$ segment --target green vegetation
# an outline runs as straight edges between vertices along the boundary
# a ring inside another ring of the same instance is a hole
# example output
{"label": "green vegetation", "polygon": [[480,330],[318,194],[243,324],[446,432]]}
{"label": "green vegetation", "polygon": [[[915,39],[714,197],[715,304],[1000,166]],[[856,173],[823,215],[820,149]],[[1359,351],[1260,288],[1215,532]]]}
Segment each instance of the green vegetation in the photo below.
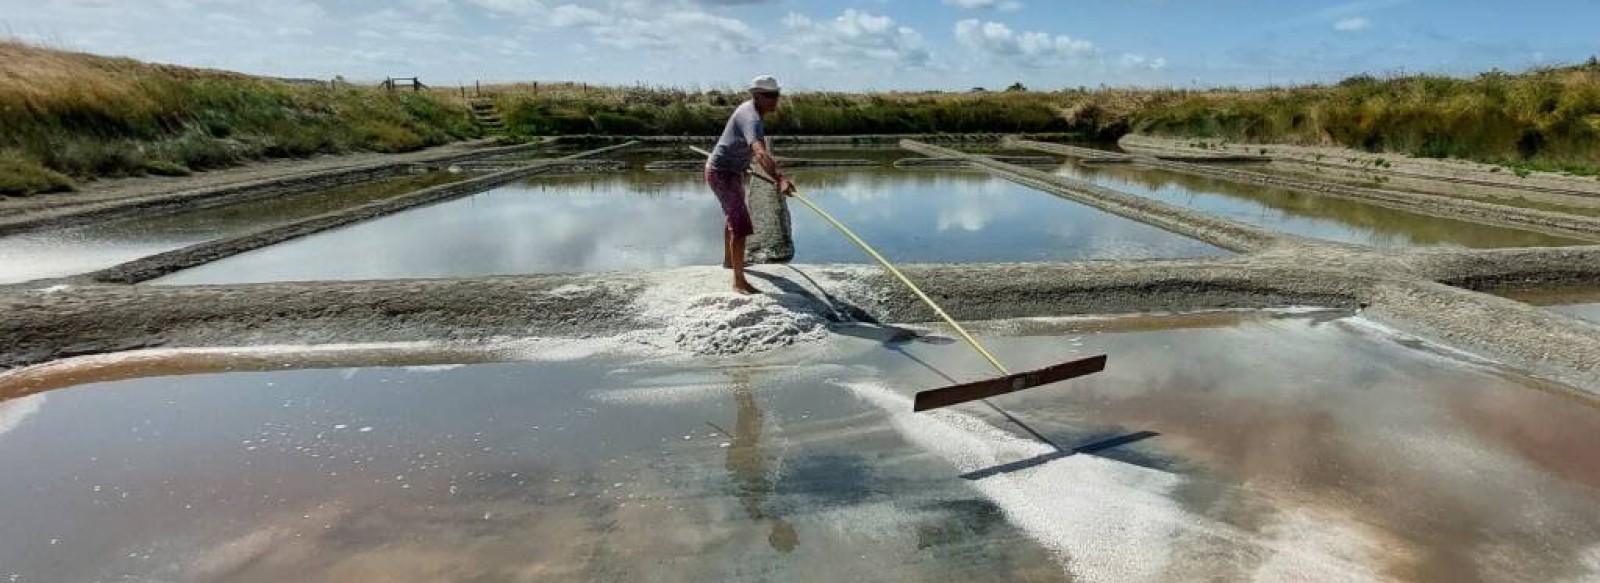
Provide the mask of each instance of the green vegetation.
{"label": "green vegetation", "polygon": [[[1085,128],[1063,114],[1059,95],[1015,93],[981,95],[800,93],[786,96],[783,105],[767,125],[772,133],[823,135],[931,133],[1048,133],[1081,131]],[[536,92],[529,86],[493,88],[496,103],[510,132],[516,136],[594,134],[607,135],[719,135],[732,109],[745,98],[738,92],[692,92],[670,89],[605,89],[560,85],[542,87]]]}
{"label": "green vegetation", "polygon": [[0,150],[0,193],[13,193],[23,195],[29,195],[37,193],[65,191],[72,189],[72,181],[66,176],[51,170],[15,150]]}
{"label": "green vegetation", "polygon": [[1543,69],[1520,75],[1492,72],[1468,80],[1424,75],[1382,80],[1367,76],[1353,77],[1335,85],[1255,91],[1219,91],[1193,95],[1136,113],[1132,123],[1134,130],[1166,135],[1222,138],[1230,141],[1336,144],[1372,152],[1399,152],[1423,157],[1472,159],[1506,166],[1521,175],[1536,169],[1588,175],[1600,174],[1600,60],[1577,66]]}
{"label": "green vegetation", "polygon": [[136,61],[57,51],[0,41],[0,129],[0,195],[25,195],[69,188],[72,179],[149,174],[176,175],[234,165],[251,159],[355,151],[401,152],[480,135],[461,103],[424,94],[394,93],[368,88],[291,83],[224,72],[145,64]]}
{"label": "green vegetation", "polygon": [[[1600,61],[1577,66],[1539,70],[1519,75],[1491,72],[1472,79],[1415,76],[1383,80],[1361,75],[1330,86],[1210,91],[1083,89],[1036,93],[1017,83],[1002,92],[791,93],[768,127],[773,133],[815,135],[974,133],[1066,133],[1110,141],[1134,131],[1191,138],[1194,148],[1221,149],[1224,142],[1336,144],[1367,151],[1472,159],[1495,164],[1521,177],[1537,170],[1600,176]],[[228,166],[252,159],[353,151],[402,152],[482,135],[457,89],[391,93],[375,88],[299,83],[56,51],[0,40],[0,195],[20,195],[69,189],[73,179],[146,174],[178,175]],[[741,92],[551,84],[486,87],[513,138],[555,135],[716,135],[731,109],[745,98]],[[1386,169],[1391,162],[1380,157],[1363,163]]]}

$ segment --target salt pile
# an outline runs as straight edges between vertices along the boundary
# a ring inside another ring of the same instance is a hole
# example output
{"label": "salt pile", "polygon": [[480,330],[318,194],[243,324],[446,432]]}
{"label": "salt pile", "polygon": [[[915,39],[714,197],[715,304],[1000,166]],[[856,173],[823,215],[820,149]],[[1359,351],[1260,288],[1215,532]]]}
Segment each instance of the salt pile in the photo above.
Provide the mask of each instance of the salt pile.
{"label": "salt pile", "polygon": [[746,296],[728,293],[697,296],[689,299],[676,314],[668,319],[666,333],[672,337],[680,350],[699,355],[726,355],[759,352],[820,340],[826,336],[826,321],[816,314],[793,302],[786,302],[780,297],[757,295]]}

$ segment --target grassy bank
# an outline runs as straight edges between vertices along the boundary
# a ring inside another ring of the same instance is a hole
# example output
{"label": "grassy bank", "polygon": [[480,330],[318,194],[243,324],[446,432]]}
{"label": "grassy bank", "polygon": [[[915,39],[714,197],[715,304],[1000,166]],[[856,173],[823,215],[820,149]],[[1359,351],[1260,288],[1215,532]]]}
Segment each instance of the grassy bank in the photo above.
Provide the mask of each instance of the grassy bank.
{"label": "grassy bank", "polygon": [[423,94],[395,93],[369,88],[291,83],[230,73],[146,64],[135,61],[56,51],[0,40],[0,194],[13,195],[62,190],[83,179],[146,174],[176,175],[234,165],[253,159],[355,151],[403,152],[479,135],[463,104]]}
{"label": "grassy bank", "polygon": [[[1325,144],[1434,157],[1457,157],[1505,165],[1517,172],[1548,170],[1600,175],[1600,62],[1519,74],[1489,73],[1470,79],[1418,76],[1383,80],[1359,76],[1334,85],[1262,90],[1096,90],[929,93],[795,93],[768,125],[774,134],[1070,133],[1107,141],[1132,131],[1243,142]],[[0,41],[0,195],[63,190],[87,178],[142,174],[179,174],[232,165],[252,159],[353,151],[400,152],[479,135],[458,89],[391,93],[376,88],[297,83],[51,50]],[[486,87],[513,137],[560,135],[712,135],[720,132],[730,110],[745,98],[740,92],[637,87],[591,87],[572,83]]]}
{"label": "grassy bank", "polygon": [[1270,143],[1333,144],[1374,152],[1396,152],[1425,157],[1454,157],[1505,165],[1517,170],[1548,170],[1590,175],[1600,174],[1600,60],[1582,65],[1538,70],[1519,75],[1493,72],[1466,79],[1422,75],[1383,80],[1367,76],[1354,77],[1334,85],[1277,90],[1214,92],[1193,95],[1137,113],[1131,123],[1136,130],[1163,135],[1221,138],[1232,141]]}

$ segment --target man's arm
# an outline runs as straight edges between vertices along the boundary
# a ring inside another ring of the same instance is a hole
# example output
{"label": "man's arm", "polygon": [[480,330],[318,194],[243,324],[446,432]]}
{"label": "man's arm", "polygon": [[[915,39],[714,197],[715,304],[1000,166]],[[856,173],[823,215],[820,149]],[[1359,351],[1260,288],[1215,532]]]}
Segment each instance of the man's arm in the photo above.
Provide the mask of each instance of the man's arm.
{"label": "man's arm", "polygon": [[795,189],[794,184],[780,172],[777,163],[768,150],[764,141],[756,141],[751,144],[757,164],[763,171],[777,183],[779,194],[791,195]]}

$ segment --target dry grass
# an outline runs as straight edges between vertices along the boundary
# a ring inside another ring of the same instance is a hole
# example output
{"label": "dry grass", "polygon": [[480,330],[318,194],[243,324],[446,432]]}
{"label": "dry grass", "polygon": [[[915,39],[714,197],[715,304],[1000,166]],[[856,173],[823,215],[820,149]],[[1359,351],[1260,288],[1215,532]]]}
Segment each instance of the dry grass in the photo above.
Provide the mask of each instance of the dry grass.
{"label": "dry grass", "polygon": [[[79,179],[150,173],[174,174],[234,165],[254,158],[295,156],[356,150],[404,151],[480,135],[461,102],[367,88],[295,84],[228,72],[149,64],[131,60],[47,49],[0,40],[0,128],[0,149],[11,151],[11,163],[0,172],[49,171]],[[6,186],[0,194],[26,194]],[[24,182],[0,178],[0,186]]]}
{"label": "dry grass", "polygon": [[1169,135],[1224,138],[1232,141],[1334,144],[1376,152],[1396,152],[1429,157],[1459,157],[1523,168],[1593,174],[1600,169],[1600,60],[1582,65],[1543,69],[1515,75],[1492,71],[1469,80],[1423,75],[1380,80],[1369,76],[1353,77],[1335,85],[1264,91],[1221,92],[1193,96],[1167,105],[1148,108],[1134,114],[1135,129]]}

